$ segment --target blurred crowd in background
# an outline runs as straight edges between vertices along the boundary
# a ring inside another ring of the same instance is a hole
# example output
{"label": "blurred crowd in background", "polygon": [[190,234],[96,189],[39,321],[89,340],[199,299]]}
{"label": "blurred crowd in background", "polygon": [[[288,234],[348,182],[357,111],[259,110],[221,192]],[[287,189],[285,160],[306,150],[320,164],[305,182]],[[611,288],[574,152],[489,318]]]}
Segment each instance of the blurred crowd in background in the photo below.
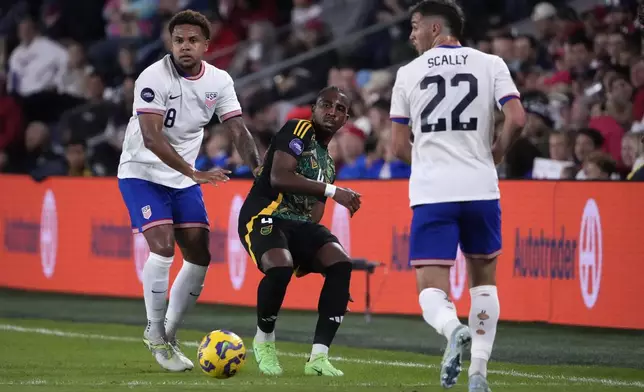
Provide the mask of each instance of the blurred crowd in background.
{"label": "blurred crowd in background", "polygon": [[[234,79],[246,122],[263,154],[277,129],[289,118],[307,118],[316,91],[331,84],[341,87],[352,97],[351,119],[328,147],[337,165],[338,179],[379,179],[408,178],[411,168],[394,157],[390,148],[389,102],[396,69],[416,56],[408,42],[410,28],[407,11],[413,0],[20,0],[0,2],[0,172],[28,174],[38,181],[53,175],[86,176],[116,176],[124,130],[132,113],[134,81],[143,69],[167,54],[171,44],[167,24],[171,16],[184,8],[203,12],[212,22],[212,35],[206,61],[229,72]],[[499,170],[501,178],[526,179],[644,180],[644,157],[641,139],[644,129],[644,59],[635,1],[614,1],[580,10],[565,1],[540,2],[532,0],[461,0],[469,21],[462,43],[502,57],[510,68],[529,116],[526,127]],[[201,171],[220,166],[232,170],[232,177],[253,177],[215,118],[207,128],[197,166]],[[529,33],[518,32],[517,22],[528,20]],[[499,127],[504,116],[500,112],[495,116]]]}

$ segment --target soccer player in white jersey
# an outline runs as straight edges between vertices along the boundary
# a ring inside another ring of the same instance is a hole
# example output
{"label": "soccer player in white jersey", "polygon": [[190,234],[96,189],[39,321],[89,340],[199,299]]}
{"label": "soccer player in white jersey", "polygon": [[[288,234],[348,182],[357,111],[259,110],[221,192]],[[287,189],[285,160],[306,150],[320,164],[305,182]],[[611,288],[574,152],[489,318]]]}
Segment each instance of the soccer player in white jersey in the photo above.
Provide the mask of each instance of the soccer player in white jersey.
{"label": "soccer player in white jersey", "polygon": [[[469,391],[474,392],[488,392],[487,363],[491,355],[500,309],[495,280],[497,256],[501,253],[501,226],[500,195],[495,165],[499,163],[525,123],[525,114],[518,98],[519,94],[507,67],[499,57],[461,46],[458,39],[462,33],[464,18],[461,8],[451,0],[424,0],[411,9],[412,32],[410,38],[420,56],[399,69],[393,90],[390,115],[392,120],[392,143],[397,156],[412,165],[409,189],[413,215],[410,238],[410,264],[415,267],[420,304],[424,320],[448,340],[441,368],[441,383],[446,389],[454,386],[461,369],[463,350],[471,343],[471,365],[469,369]],[[454,304],[449,299],[449,269],[454,263],[459,243],[469,266],[471,305],[468,327],[460,323]],[[502,133],[494,139],[494,107],[502,108],[505,118]]]}
{"label": "soccer player in white jersey", "polygon": [[[181,351],[176,338],[176,332],[185,314],[195,303],[201,292],[210,260],[209,245],[209,224],[200,184],[227,181],[227,171],[217,169],[209,172],[199,172],[193,167],[203,140],[203,128],[215,114],[231,134],[236,147],[246,162],[255,172],[260,163],[257,148],[241,117],[241,110],[230,75],[201,60],[209,42],[210,24],[207,18],[195,11],[182,11],[174,16],[168,25],[172,40],[172,53],[145,69],[135,82],[134,112],[128,124],[118,171],[119,187],[129,212],[134,232],[142,232],[149,246],[150,254],[142,273],[144,297],[148,323],[144,333],[144,342],[162,367],[171,371],[191,370],[194,365]],[[184,262],[172,286],[166,312],[166,299],[169,283],[169,269],[174,257],[175,240],[181,250]]]}

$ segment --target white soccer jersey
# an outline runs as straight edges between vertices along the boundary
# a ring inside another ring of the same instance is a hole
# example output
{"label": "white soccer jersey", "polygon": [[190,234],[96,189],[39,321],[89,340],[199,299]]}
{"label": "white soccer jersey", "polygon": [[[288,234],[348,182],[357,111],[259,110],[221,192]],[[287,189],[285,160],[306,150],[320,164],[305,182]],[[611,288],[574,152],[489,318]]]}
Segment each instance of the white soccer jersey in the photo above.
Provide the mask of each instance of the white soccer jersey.
{"label": "white soccer jersey", "polygon": [[118,178],[137,178],[174,188],[184,188],[196,184],[193,180],[166,165],[153,153],[144,146],[138,115],[144,113],[156,113],[164,116],[164,125],[163,132],[172,146],[189,164],[194,165],[199,152],[203,137],[203,127],[209,122],[215,113],[222,122],[241,113],[241,108],[236,95],[232,78],[224,71],[204,62],[199,75],[192,77],[183,77],[173,63],[171,57],[167,56],[146,68],[136,80],[133,113],[127,128],[118,170]]}
{"label": "white soccer jersey", "polygon": [[431,203],[496,199],[500,197],[497,174],[491,152],[491,147],[494,134],[494,109],[496,104],[500,109],[507,100],[520,96],[504,61],[497,56],[490,55],[471,48],[456,46],[440,46],[426,52],[405,66],[399,69],[393,89],[390,115],[393,122],[410,123],[414,138],[412,153],[412,170],[409,187],[411,206]]}

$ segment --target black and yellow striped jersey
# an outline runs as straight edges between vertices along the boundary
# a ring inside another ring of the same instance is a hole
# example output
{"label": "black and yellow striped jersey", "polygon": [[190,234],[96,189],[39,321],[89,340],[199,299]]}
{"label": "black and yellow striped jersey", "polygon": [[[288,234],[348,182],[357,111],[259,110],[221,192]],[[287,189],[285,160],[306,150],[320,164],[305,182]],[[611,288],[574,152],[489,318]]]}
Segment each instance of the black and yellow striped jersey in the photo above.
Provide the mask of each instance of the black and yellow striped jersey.
{"label": "black and yellow striped jersey", "polygon": [[309,120],[299,120],[295,119],[287,122],[273,138],[266,154],[264,164],[247,197],[240,215],[242,220],[257,215],[271,216],[286,219],[302,221],[311,221],[311,213],[314,205],[318,202],[325,202],[327,198],[319,198],[305,195],[289,194],[283,194],[273,189],[270,182],[270,177],[275,151],[279,150],[289,154],[297,159],[296,173],[310,179],[332,184],[335,180],[335,165],[326,147],[319,144],[316,140],[313,125]]}

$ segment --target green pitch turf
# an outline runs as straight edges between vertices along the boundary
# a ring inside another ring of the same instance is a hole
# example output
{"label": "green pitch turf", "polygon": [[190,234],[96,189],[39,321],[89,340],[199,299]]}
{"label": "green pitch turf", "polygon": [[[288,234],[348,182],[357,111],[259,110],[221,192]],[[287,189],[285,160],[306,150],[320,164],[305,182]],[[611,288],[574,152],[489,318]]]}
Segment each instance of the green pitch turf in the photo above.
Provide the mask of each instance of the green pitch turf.
{"label": "green pitch turf", "polygon": [[[209,378],[197,368],[190,372],[175,374],[160,370],[140,340],[141,328],[111,324],[97,324],[34,320],[0,319],[0,345],[3,354],[0,358],[0,391],[85,391],[89,389],[99,389],[103,391],[174,391],[179,390],[202,391],[218,390],[227,391],[400,391],[423,391],[440,390],[437,380],[438,358],[403,352],[334,347],[333,352],[337,366],[345,371],[346,376],[341,379],[303,376],[303,365],[309,346],[295,343],[279,343],[285,374],[281,377],[265,377],[260,375],[250,354],[243,370],[231,379],[222,381]],[[490,379],[496,391],[602,391],[644,388],[641,371],[635,370],[593,367],[517,365],[495,363]],[[203,332],[184,331],[185,352],[195,361],[197,340],[201,339]],[[451,390],[466,391],[464,376],[461,384]]]}
{"label": "green pitch turf", "polygon": [[[315,313],[283,311],[278,324],[278,348],[285,371],[283,377],[264,377],[259,374],[250,349],[245,367],[233,379],[221,381],[209,378],[198,367],[191,372],[178,374],[162,371],[140,341],[145,319],[141,300],[113,299],[0,290],[0,391],[142,391],[260,391],[264,392],[317,391],[439,391],[438,368],[444,341],[426,326],[420,317],[398,317],[376,316],[370,324],[358,313],[346,317],[331,353],[336,366],[345,372],[345,378],[303,377],[303,368],[316,318]],[[603,391],[644,389],[644,340],[642,331],[622,331],[523,324],[501,323],[490,374],[493,391]],[[219,328],[231,330],[241,335],[247,344],[251,343],[255,320],[254,309],[199,304],[186,320],[186,328],[180,336],[184,342],[184,350],[196,363],[196,345],[206,332]],[[466,371],[453,391],[466,391]]]}

